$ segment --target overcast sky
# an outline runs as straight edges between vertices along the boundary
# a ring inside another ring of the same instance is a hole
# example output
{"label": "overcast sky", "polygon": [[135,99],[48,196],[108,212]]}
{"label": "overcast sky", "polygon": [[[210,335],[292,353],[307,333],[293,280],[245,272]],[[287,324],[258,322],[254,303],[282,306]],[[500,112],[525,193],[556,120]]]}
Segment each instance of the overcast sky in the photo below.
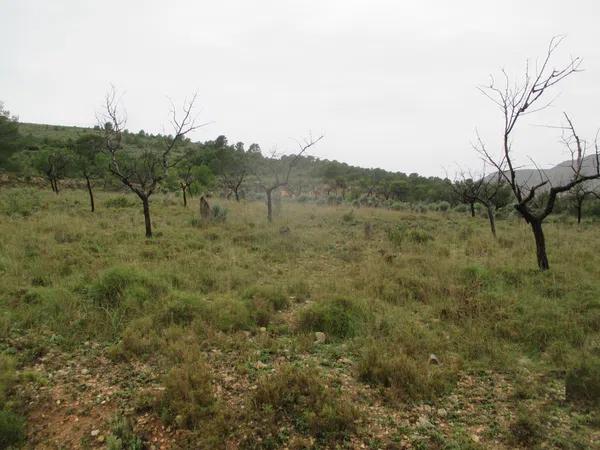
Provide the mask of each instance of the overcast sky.
{"label": "overcast sky", "polygon": [[513,0],[422,0],[418,1],[382,0],[254,0],[184,1],[0,0],[0,100],[24,122],[91,126],[111,83],[122,93],[130,130],[162,131],[168,123],[168,96],[177,102],[197,90],[202,120],[212,123],[194,133],[192,140],[208,140],[224,133],[231,142],[259,143],[264,151],[277,146],[283,152],[294,149],[294,138],[323,132],[327,137],[312,151],[315,156],[362,166],[430,175],[444,175],[444,169],[454,172],[457,163],[467,167],[480,167],[470,145],[477,126],[491,150],[499,149],[502,123],[500,112],[475,89],[501,68],[521,75],[526,57],[542,56],[552,35],[567,34],[556,62],[582,55],[585,70],[559,86],[560,95],[551,109],[521,122],[513,147],[525,165],[529,156],[545,167],[566,159],[555,130],[537,125],[560,123],[562,110],[570,112],[582,136],[593,138],[600,121],[600,0]]}

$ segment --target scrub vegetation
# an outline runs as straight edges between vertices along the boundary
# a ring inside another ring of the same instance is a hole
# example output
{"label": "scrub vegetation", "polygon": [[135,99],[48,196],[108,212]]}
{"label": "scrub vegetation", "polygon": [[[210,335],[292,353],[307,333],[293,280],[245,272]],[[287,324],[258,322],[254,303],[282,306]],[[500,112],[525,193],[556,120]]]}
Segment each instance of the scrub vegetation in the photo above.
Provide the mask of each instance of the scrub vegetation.
{"label": "scrub vegetation", "polygon": [[515,218],[497,220],[498,240],[491,239],[483,209],[474,219],[468,212],[392,210],[283,201],[280,216],[268,223],[261,202],[212,201],[229,212],[225,221],[196,222],[197,210],[183,207],[176,193],[153,196],[155,235],[150,241],[139,235],[144,221],[134,195],[98,192],[96,212],[90,212],[83,189],[66,190],[58,196],[49,191],[3,187],[0,197],[2,208],[0,243],[1,298],[0,419],[2,445],[108,448],[282,448],[370,447],[375,448],[508,448],[534,446],[587,449],[598,444],[598,393],[600,389],[600,270],[594,259],[599,245],[595,223],[559,216],[546,224],[554,270],[541,272],[532,267],[528,225]]}

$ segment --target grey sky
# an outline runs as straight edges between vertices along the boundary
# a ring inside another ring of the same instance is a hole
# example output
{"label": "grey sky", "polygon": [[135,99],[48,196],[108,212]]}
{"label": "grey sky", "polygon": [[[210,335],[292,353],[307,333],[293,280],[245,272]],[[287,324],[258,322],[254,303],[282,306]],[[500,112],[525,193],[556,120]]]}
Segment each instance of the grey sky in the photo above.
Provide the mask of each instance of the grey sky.
{"label": "grey sky", "polygon": [[201,119],[215,122],[196,132],[192,139],[207,140],[224,133],[231,141],[258,142],[264,148],[293,149],[293,138],[324,131],[326,138],[313,152],[315,156],[347,162],[351,164],[443,176],[445,167],[453,172],[456,163],[472,167],[480,166],[469,145],[477,126],[491,150],[499,146],[501,115],[475,88],[503,66],[510,72],[521,74],[526,57],[542,56],[551,36],[564,33],[568,36],[557,56],[560,62],[571,54],[584,57],[585,72],[576,74],[559,88],[562,93],[552,108],[523,122],[514,143],[515,152],[532,157],[544,167],[565,159],[556,131],[534,125],[559,123],[562,110],[569,111],[582,135],[592,138],[600,122],[600,39],[600,3],[596,0],[559,1],[553,0],[440,0],[434,1],[270,0],[172,1],[0,0],[0,100],[23,121],[87,126],[95,124],[95,115],[111,82],[123,92],[130,130],[162,131],[167,122],[168,96],[177,102],[197,89],[202,110]]}

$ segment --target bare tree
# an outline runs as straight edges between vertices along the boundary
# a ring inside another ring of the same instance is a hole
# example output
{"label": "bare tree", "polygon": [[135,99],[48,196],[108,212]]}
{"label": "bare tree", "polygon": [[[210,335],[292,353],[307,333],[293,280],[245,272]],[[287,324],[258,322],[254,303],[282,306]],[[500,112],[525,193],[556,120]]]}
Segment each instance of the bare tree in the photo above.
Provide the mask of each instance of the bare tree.
{"label": "bare tree", "polygon": [[512,81],[503,69],[504,83],[498,84],[492,76],[489,85],[480,87],[480,91],[502,111],[504,122],[502,149],[500,156],[495,156],[490,153],[478,134],[474,146],[477,152],[495,167],[512,190],[515,201],[515,208],[531,227],[535,239],[537,260],[540,270],[547,270],[549,266],[542,224],[544,220],[553,210],[557,196],[561,193],[569,191],[580,183],[600,177],[600,167],[598,163],[598,148],[597,144],[593,172],[589,175],[582,172],[587,144],[579,138],[569,117],[564,114],[567,124],[564,129],[563,140],[571,152],[571,177],[566,181],[562,181],[554,187],[543,171],[539,170],[540,182],[531,186],[518,180],[517,171],[512,153],[511,138],[517,124],[523,116],[546,108],[551,102],[541,103],[548,91],[570,75],[578,72],[582,61],[579,57],[573,58],[563,66],[556,67],[552,66],[552,56],[564,38],[556,37],[551,40],[543,61],[532,71],[528,61],[523,79]]}
{"label": "bare tree", "polygon": [[177,160],[173,161],[172,152],[184,139],[187,134],[203,125],[197,125],[192,111],[197,97],[195,93],[189,102],[184,102],[182,112],[178,114],[173,104],[170,112],[171,116],[172,135],[164,137],[160,145],[149,144],[138,153],[132,154],[132,151],[125,150],[122,143],[122,136],[127,117],[119,110],[119,102],[114,87],[105,98],[104,113],[101,117],[103,126],[105,149],[109,156],[109,171],[140,198],[142,202],[145,222],[145,234],[148,238],[152,237],[152,226],[149,201],[161,182],[166,178],[170,168],[177,164]]}
{"label": "bare tree", "polygon": [[583,205],[587,199],[592,198],[600,199],[600,195],[595,188],[585,183],[581,183],[574,187],[571,192],[569,197],[575,209],[578,224],[581,224]]}
{"label": "bare tree", "polygon": [[252,170],[257,180],[258,186],[266,193],[267,207],[267,218],[270,223],[273,219],[273,192],[280,188],[288,185],[291,173],[304,153],[311,147],[318,143],[324,136],[322,135],[315,139],[311,137],[298,143],[299,148],[296,154],[278,157],[274,150],[268,158],[262,158],[261,155],[255,155],[254,162]]}
{"label": "bare tree", "polygon": [[451,186],[455,194],[462,202],[470,205],[472,218],[474,215],[474,204],[478,203],[485,207],[492,234],[496,239],[496,231],[495,212],[498,207],[503,206],[502,196],[503,190],[508,186],[504,182],[500,173],[493,175],[486,175],[485,167],[480,175],[474,176],[470,173],[466,173],[462,170],[458,172]]}

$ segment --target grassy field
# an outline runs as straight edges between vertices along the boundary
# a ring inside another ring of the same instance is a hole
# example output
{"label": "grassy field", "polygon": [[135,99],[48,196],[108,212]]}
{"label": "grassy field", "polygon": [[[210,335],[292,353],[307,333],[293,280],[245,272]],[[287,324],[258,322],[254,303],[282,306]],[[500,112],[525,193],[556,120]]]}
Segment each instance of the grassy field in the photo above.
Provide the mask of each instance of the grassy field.
{"label": "grassy field", "polygon": [[551,271],[537,272],[531,230],[515,219],[498,221],[498,241],[492,239],[485,219],[450,213],[419,213],[284,203],[274,224],[267,224],[264,204],[212,200],[229,211],[224,222],[201,223],[195,199],[187,210],[176,196],[155,196],[152,206],[156,237],[149,241],[143,238],[143,215],[135,197],[99,192],[97,213],[89,213],[85,191],[46,192],[3,188],[0,194],[0,440],[0,447],[10,443],[27,448],[455,448],[591,448],[600,446],[600,238],[597,224],[557,221],[546,226]]}

